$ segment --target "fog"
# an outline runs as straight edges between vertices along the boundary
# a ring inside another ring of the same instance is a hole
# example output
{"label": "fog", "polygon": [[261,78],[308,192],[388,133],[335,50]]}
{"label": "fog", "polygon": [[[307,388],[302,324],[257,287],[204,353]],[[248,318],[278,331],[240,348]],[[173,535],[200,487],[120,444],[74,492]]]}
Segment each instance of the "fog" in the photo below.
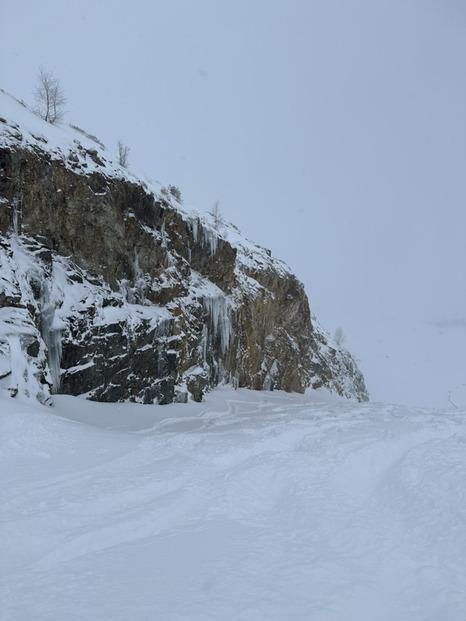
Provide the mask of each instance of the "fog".
{"label": "fog", "polygon": [[[394,368],[393,364],[377,374],[377,361],[389,344],[380,341],[377,353],[368,351],[383,330],[399,335],[403,322],[457,321],[466,318],[465,266],[466,262],[466,4],[461,0],[353,0],[289,0],[220,2],[216,0],[102,1],[16,0],[0,7],[0,87],[30,104],[39,65],[56,73],[68,97],[66,120],[96,135],[116,154],[118,138],[130,147],[130,168],[140,176],[178,186],[186,204],[205,212],[218,200],[223,217],[239,226],[245,236],[265,246],[288,263],[306,287],[313,312],[330,332],[342,326],[365,374],[370,376],[377,398],[402,399],[402,394],[379,389]],[[420,355],[408,343],[398,355],[416,364]]]}

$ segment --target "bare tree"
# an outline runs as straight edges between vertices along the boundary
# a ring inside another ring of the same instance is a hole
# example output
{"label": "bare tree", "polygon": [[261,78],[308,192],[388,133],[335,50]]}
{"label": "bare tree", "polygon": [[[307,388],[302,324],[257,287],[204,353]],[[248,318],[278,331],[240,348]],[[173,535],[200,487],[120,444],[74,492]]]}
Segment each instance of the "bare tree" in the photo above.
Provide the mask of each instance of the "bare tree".
{"label": "bare tree", "polygon": [[341,327],[337,327],[335,331],[334,338],[335,343],[340,347],[342,346],[345,341],[345,335],[343,330]]}
{"label": "bare tree", "polygon": [[65,113],[64,106],[67,100],[58,78],[54,77],[53,73],[46,70],[42,67],[39,67],[38,82],[33,92],[37,104],[36,111],[43,119],[52,124],[58,123],[62,121]]}
{"label": "bare tree", "polygon": [[220,210],[220,204],[219,200],[216,200],[212,207],[210,211],[210,213],[212,216],[215,230],[217,230],[218,231],[220,227],[223,223],[223,217]]}
{"label": "bare tree", "polygon": [[118,144],[118,162],[121,166],[126,168],[128,164],[129,160],[129,158],[130,148],[127,146],[123,144],[121,140],[119,140],[117,144]]}

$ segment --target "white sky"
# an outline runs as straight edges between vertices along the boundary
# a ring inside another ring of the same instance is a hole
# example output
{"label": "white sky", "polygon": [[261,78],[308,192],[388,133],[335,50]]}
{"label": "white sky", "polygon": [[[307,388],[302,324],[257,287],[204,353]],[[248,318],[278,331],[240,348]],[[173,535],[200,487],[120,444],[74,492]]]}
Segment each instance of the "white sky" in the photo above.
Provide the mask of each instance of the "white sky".
{"label": "white sky", "polygon": [[57,0],[3,0],[0,5],[0,87],[30,104],[39,64],[58,75],[68,97],[66,120],[96,135],[114,152],[118,138],[131,147],[130,168],[139,175],[179,186],[186,203],[203,212],[217,200],[226,219],[236,223],[247,237],[270,248],[274,254],[287,262],[306,286],[312,309],[331,332],[340,324],[351,337],[352,321],[408,316],[427,320],[466,317],[466,3],[462,0],[218,0],[76,0],[70,3]]}

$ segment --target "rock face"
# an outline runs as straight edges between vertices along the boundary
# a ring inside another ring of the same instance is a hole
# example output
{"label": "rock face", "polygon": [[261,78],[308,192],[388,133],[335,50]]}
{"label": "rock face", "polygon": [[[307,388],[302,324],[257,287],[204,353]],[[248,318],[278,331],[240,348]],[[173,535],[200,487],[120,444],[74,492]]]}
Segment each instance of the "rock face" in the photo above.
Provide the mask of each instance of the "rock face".
{"label": "rock face", "polygon": [[203,216],[184,210],[170,193],[147,187],[111,161],[103,147],[79,131],[49,126],[1,92],[0,96],[11,116],[4,118],[0,107],[0,386],[14,393],[20,390],[45,401],[50,393],[84,394],[93,399],[105,401],[133,400],[144,403],[201,400],[204,392],[221,381],[255,389],[277,389],[302,392],[308,387],[326,387],[349,398],[368,399],[363,378],[350,354],[330,342],[311,315],[303,286],[282,262],[273,259],[268,251],[243,239],[236,228],[209,214]]}

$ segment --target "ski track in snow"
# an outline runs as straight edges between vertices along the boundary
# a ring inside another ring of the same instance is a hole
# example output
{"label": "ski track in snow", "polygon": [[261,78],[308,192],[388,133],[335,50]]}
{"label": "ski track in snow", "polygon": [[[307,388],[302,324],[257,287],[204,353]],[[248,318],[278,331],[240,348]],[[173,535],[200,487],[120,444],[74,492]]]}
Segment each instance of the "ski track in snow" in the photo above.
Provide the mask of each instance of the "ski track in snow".
{"label": "ski track in snow", "polygon": [[320,391],[302,396],[220,388],[200,404],[153,406],[91,404],[80,399],[59,396],[53,409],[0,398],[2,450],[2,595],[1,621],[126,620],[258,620],[375,621],[379,620],[458,621],[466,619],[466,409],[440,411],[370,403],[358,404],[333,398]]}

